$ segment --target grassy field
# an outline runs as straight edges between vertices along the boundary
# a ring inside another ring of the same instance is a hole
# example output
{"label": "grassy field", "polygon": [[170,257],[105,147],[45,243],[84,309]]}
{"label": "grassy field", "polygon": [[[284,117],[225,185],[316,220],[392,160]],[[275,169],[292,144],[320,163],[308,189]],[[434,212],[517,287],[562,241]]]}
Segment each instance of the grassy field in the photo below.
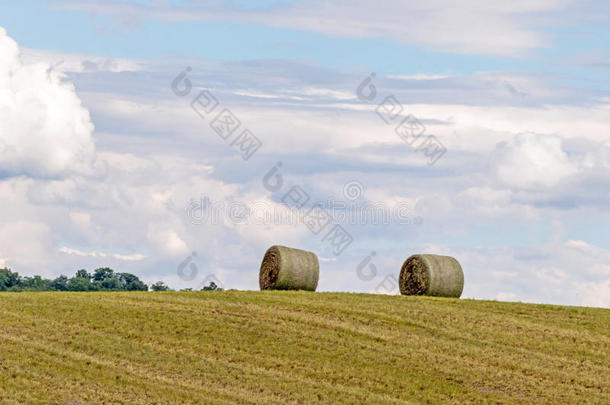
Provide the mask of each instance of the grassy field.
{"label": "grassy field", "polygon": [[401,403],[475,402],[512,403],[610,403],[610,310],[450,299],[334,293],[224,291],[220,292],[106,293],[0,293],[0,403],[63,403],[68,404],[103,403]]}

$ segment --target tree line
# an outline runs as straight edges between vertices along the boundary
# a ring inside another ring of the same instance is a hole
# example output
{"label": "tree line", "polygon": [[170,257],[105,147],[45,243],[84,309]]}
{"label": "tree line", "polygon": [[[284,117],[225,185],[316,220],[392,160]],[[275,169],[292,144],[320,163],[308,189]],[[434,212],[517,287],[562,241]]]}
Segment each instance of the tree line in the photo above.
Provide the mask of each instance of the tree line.
{"label": "tree line", "polygon": [[[0,291],[18,292],[25,291],[35,292],[38,291],[149,291],[149,286],[140,280],[137,276],[130,273],[120,272],[115,272],[113,269],[106,267],[96,269],[91,273],[84,269],[77,270],[74,277],[69,278],[63,274],[53,279],[47,279],[37,275],[31,277],[25,276],[21,276],[7,268],[0,268]],[[171,289],[160,280],[150,286],[150,290],[155,291],[167,291]],[[210,285],[203,287],[201,291],[223,290],[215,285],[212,281]],[[185,289],[186,292],[192,289]]]}
{"label": "tree line", "polygon": [[54,279],[47,279],[37,275],[30,277],[23,277],[7,268],[0,269],[0,291],[113,291],[148,291],[148,286],[144,283],[135,275],[128,273],[118,273],[107,267],[95,269],[93,274],[84,269],[78,270],[73,278],[62,275]]}

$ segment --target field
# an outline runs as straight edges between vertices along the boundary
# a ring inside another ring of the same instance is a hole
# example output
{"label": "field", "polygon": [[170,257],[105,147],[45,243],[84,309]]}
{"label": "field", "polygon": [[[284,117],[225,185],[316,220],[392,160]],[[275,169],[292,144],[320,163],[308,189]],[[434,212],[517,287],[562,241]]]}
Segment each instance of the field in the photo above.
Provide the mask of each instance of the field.
{"label": "field", "polygon": [[0,403],[60,403],[64,404],[109,403],[388,403],[488,402],[499,403],[610,403],[610,310],[572,307],[433,298],[336,293],[218,291],[214,292],[54,293],[0,293]]}

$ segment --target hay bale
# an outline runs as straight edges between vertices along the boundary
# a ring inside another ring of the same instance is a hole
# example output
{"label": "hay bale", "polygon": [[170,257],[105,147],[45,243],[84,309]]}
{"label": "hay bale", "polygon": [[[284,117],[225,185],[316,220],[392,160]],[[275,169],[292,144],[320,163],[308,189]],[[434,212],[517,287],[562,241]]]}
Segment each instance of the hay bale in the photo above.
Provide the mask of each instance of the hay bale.
{"label": "hay bale", "polygon": [[403,264],[400,272],[399,285],[401,294],[406,295],[424,295],[460,298],[463,290],[464,278],[461,266],[457,260],[452,257],[427,254],[410,256]]}
{"label": "hay bale", "polygon": [[304,290],[315,291],[317,287],[319,275],[319,264],[317,256],[312,252],[276,245],[269,248],[266,252],[262,261],[259,274],[259,284],[261,290],[271,289],[284,290]]}

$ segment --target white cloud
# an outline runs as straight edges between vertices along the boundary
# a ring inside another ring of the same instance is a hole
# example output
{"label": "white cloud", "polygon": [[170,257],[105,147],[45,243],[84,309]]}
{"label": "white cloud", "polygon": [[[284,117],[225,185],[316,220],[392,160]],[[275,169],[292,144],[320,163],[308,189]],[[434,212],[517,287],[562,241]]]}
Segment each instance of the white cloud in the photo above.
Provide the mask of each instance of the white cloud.
{"label": "white cloud", "polygon": [[19,60],[19,49],[17,43],[9,37],[4,29],[0,27],[0,171],[15,175],[24,174],[45,177],[61,176],[73,172],[89,172],[95,159],[95,148],[92,136],[93,127],[88,112],[81,104],[73,85],[65,81],[65,77],[53,70],[46,63],[24,64]]}
{"label": "white cloud", "polygon": [[81,229],[81,230],[85,230],[89,228],[91,225],[91,216],[89,213],[83,212],[70,212],[69,215],[71,221],[74,226]]}
{"label": "white cloud", "polygon": [[165,229],[161,226],[155,225],[150,225],[147,238],[158,253],[164,253],[173,256],[184,254],[188,252],[189,250],[188,246],[175,230],[171,229]]}
{"label": "white cloud", "polygon": [[557,23],[555,14],[565,12],[564,17],[572,17],[564,10],[575,0],[520,0],[507,3],[487,2],[480,0],[468,0],[457,2],[450,2],[443,0],[387,0],[381,4],[364,0],[339,0],[331,2],[320,0],[312,0],[278,4],[270,7],[241,9],[232,6],[230,2],[216,2],[183,6],[171,6],[158,2],[147,4],[138,4],[115,1],[106,2],[62,0],[55,3],[61,7],[86,10],[114,15],[122,26],[132,26],[145,19],[158,19],[166,21],[184,21],[209,20],[238,21],[292,29],[301,29],[341,37],[381,37],[401,43],[413,43],[449,52],[506,55],[514,56],[532,49],[549,45],[550,39],[545,24]]}
{"label": "white cloud", "polygon": [[552,187],[573,175],[577,172],[577,168],[563,149],[561,139],[557,136],[533,134],[518,134],[511,143],[502,143],[498,145],[494,158],[495,171],[500,181],[511,187],[534,189],[540,187]]}
{"label": "white cloud", "polygon": [[583,296],[582,305],[585,306],[592,306],[597,307],[610,308],[610,279],[597,282],[581,283],[579,290]]}
{"label": "white cloud", "polygon": [[93,55],[69,53],[63,53],[63,52],[22,48],[21,51],[21,61],[26,65],[31,64],[42,63],[51,65],[54,71],[67,73],[68,72],[114,72],[114,73],[139,71],[143,69],[142,63],[134,60],[126,59],[101,57]]}
{"label": "white cloud", "polygon": [[[610,291],[609,286],[610,268],[600,269],[599,264],[610,263],[610,251],[581,241],[557,241],[533,246],[493,247],[443,249],[436,247],[434,251],[453,256],[459,260],[465,272],[465,285],[464,296],[501,300],[574,305],[610,307]],[[586,247],[586,251],[571,249],[575,246]]]}
{"label": "white cloud", "polygon": [[6,265],[18,270],[22,267],[39,269],[39,273],[48,274],[53,270],[51,266],[45,267],[49,252],[53,243],[53,236],[48,225],[35,221],[26,219],[9,222],[4,222],[0,224],[0,258]]}
{"label": "white cloud", "polygon": [[76,249],[70,248],[64,246],[57,250],[60,252],[69,255],[74,255],[83,257],[104,258],[112,258],[125,261],[139,261],[144,260],[147,256],[140,254],[133,254],[127,255],[114,253],[94,252],[87,252]]}

